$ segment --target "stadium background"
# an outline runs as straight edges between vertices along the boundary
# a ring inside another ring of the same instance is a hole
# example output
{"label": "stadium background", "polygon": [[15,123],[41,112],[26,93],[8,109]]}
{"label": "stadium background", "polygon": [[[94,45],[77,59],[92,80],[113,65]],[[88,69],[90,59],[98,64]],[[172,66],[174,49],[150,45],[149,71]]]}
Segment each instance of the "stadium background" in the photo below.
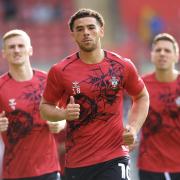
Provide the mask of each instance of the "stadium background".
{"label": "stadium background", "polygon": [[[103,39],[103,48],[114,51],[125,57],[130,58],[135,64],[141,74],[151,71],[152,67],[150,61],[149,53],[152,37],[158,33],[163,32],[167,32],[175,36],[180,44],[180,8],[179,0],[160,0],[156,1],[152,0],[138,0],[134,1],[130,0],[0,0],[0,38],[6,32],[11,29],[23,29],[30,35],[34,52],[31,60],[33,67],[43,69],[48,71],[52,64],[56,63],[62,58],[76,51],[75,43],[72,41],[67,24],[69,18],[74,12],[80,8],[91,8],[100,12],[103,16],[105,20],[105,36]],[[132,180],[138,180],[136,172],[136,160],[137,150],[131,154],[132,158],[132,165],[134,170],[132,172]],[[7,70],[7,64],[0,54],[0,75]],[[125,110],[124,115],[126,118],[126,110],[128,106],[128,101],[125,101]],[[180,69],[180,64],[178,64],[176,68]],[[0,145],[0,152],[2,152],[2,145]],[[0,46],[2,46],[2,40],[0,40]]]}

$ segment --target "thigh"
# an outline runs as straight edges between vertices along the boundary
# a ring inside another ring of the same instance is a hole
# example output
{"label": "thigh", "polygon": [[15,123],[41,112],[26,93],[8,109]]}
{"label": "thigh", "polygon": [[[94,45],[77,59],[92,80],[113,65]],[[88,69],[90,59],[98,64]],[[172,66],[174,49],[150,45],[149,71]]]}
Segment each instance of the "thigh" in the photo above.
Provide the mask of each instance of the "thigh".
{"label": "thigh", "polygon": [[139,171],[139,179],[142,180],[165,180],[165,176],[164,173],[157,173],[148,171],[140,170]]}
{"label": "thigh", "polygon": [[130,172],[129,163],[129,159],[125,157],[126,158],[123,158],[115,159],[105,164],[104,165],[103,170],[101,170],[101,172],[96,176],[95,180],[130,180]]}

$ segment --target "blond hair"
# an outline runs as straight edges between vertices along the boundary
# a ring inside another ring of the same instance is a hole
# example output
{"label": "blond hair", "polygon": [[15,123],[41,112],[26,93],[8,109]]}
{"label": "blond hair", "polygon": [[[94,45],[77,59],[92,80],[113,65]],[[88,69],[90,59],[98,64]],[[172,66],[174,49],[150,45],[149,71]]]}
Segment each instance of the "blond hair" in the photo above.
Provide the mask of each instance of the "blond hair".
{"label": "blond hair", "polygon": [[4,48],[5,41],[10,38],[13,37],[17,36],[21,36],[24,37],[30,47],[31,45],[31,41],[29,36],[25,31],[18,29],[14,29],[12,30],[11,30],[7,32],[4,34],[2,39],[3,41],[3,46]]}

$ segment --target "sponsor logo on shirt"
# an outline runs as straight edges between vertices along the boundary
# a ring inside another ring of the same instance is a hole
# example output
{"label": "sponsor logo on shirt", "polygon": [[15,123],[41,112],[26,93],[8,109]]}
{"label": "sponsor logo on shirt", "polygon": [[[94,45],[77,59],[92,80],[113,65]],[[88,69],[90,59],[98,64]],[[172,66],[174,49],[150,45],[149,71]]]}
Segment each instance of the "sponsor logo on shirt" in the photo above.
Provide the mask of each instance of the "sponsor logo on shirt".
{"label": "sponsor logo on shirt", "polygon": [[76,94],[80,94],[80,92],[81,92],[79,83],[77,81],[73,81],[75,82],[72,82],[72,86],[73,94],[75,95]]}
{"label": "sponsor logo on shirt", "polygon": [[110,81],[113,89],[115,89],[118,85],[119,80],[117,78],[113,76],[109,81]]}
{"label": "sponsor logo on shirt", "polygon": [[9,105],[13,111],[14,110],[16,109],[16,101],[13,97],[12,99],[9,99]]}

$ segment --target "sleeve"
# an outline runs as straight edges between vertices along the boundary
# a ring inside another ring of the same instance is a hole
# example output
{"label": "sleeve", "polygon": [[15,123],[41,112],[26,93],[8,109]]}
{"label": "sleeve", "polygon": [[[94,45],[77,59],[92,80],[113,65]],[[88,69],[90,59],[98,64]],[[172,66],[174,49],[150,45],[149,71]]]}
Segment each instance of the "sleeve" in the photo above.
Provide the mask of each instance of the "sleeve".
{"label": "sleeve", "polygon": [[126,68],[125,88],[129,95],[133,96],[137,95],[141,92],[144,87],[144,83],[142,79],[138,73],[138,72],[134,64],[129,60],[127,60],[127,65],[126,63],[127,70]]}
{"label": "sleeve", "polygon": [[47,82],[43,93],[43,97],[46,98],[44,99],[50,103],[55,104],[57,104],[61,98],[61,97],[63,93],[63,88],[61,74],[60,68],[58,69],[57,70],[56,66],[53,66],[50,70],[47,77]]}

